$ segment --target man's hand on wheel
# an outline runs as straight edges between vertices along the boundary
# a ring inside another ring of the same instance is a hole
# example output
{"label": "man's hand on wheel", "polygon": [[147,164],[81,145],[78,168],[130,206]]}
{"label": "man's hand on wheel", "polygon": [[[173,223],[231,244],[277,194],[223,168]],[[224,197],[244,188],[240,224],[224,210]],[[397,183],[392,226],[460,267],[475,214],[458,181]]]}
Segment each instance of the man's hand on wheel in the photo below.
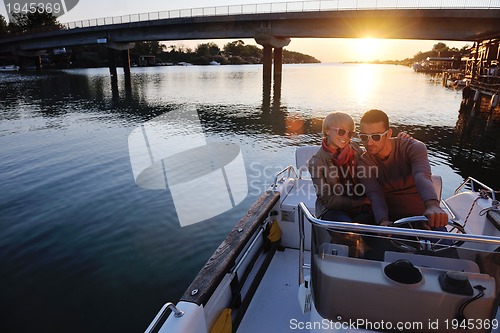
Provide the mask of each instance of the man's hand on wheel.
{"label": "man's hand on wheel", "polygon": [[426,209],[424,214],[428,219],[428,223],[431,228],[435,228],[442,227],[446,226],[448,222],[448,216],[446,212],[439,206],[439,201],[435,200],[429,200],[425,202]]}

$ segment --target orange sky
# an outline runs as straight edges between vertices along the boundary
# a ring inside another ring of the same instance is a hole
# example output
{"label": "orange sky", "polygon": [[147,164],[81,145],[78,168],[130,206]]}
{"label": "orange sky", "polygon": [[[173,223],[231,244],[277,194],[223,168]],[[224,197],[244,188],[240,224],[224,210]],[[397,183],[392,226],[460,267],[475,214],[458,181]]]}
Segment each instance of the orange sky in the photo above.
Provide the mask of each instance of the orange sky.
{"label": "orange sky", "polygon": [[[450,47],[462,48],[465,44],[472,45],[472,42],[430,41],[402,40],[370,39],[371,38],[360,39],[337,39],[331,38],[327,39],[299,38],[294,38],[286,48],[287,50],[299,52],[313,56],[322,62],[368,61],[379,60],[401,60],[412,57],[420,51],[424,52],[431,50],[436,43],[443,42]],[[174,44],[194,49],[199,43],[214,42],[221,48],[227,43],[233,40],[206,40],[204,41],[189,41],[167,42],[167,46]],[[242,40],[247,44],[257,45],[254,40],[248,39]]]}

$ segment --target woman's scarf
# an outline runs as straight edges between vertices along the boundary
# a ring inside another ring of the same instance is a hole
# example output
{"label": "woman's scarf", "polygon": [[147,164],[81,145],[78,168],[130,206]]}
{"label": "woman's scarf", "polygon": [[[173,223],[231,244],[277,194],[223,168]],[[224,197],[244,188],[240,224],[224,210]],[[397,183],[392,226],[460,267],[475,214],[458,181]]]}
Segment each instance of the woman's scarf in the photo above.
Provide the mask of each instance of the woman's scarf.
{"label": "woman's scarf", "polygon": [[348,179],[353,185],[357,183],[356,177],[355,179],[356,163],[355,154],[354,150],[350,144],[348,144],[342,149],[334,149],[329,146],[328,147],[327,138],[324,138],[322,142],[322,146],[324,150],[332,154],[332,160],[333,164],[339,168],[339,179],[344,185]]}

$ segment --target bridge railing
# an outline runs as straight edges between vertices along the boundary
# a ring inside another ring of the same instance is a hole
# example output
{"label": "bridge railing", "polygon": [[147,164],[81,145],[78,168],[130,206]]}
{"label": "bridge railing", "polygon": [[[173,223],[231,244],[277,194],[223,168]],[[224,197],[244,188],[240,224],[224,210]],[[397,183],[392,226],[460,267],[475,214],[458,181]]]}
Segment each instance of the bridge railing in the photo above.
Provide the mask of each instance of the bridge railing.
{"label": "bridge railing", "polygon": [[147,21],[155,20],[179,18],[185,18],[205,16],[214,16],[271,13],[284,13],[318,11],[364,10],[414,9],[500,9],[500,0],[310,0],[308,1],[278,2],[220,6],[173,10],[143,13],[76,21],[62,24],[68,29]]}

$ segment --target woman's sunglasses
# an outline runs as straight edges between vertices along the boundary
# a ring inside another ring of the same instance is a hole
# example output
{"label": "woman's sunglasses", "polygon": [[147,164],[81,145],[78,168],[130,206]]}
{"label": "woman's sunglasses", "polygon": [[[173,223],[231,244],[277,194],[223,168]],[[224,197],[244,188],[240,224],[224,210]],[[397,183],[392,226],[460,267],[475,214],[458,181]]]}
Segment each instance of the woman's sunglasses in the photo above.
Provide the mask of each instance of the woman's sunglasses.
{"label": "woman's sunglasses", "polygon": [[359,139],[363,142],[368,142],[370,138],[371,139],[376,142],[380,141],[382,137],[383,136],[388,133],[389,129],[388,128],[385,132],[378,134],[360,134],[358,135]]}
{"label": "woman's sunglasses", "polygon": [[349,138],[351,138],[357,133],[350,131],[348,131],[342,128],[330,127],[332,129],[336,130],[338,135],[340,136],[344,136],[347,132]]}

